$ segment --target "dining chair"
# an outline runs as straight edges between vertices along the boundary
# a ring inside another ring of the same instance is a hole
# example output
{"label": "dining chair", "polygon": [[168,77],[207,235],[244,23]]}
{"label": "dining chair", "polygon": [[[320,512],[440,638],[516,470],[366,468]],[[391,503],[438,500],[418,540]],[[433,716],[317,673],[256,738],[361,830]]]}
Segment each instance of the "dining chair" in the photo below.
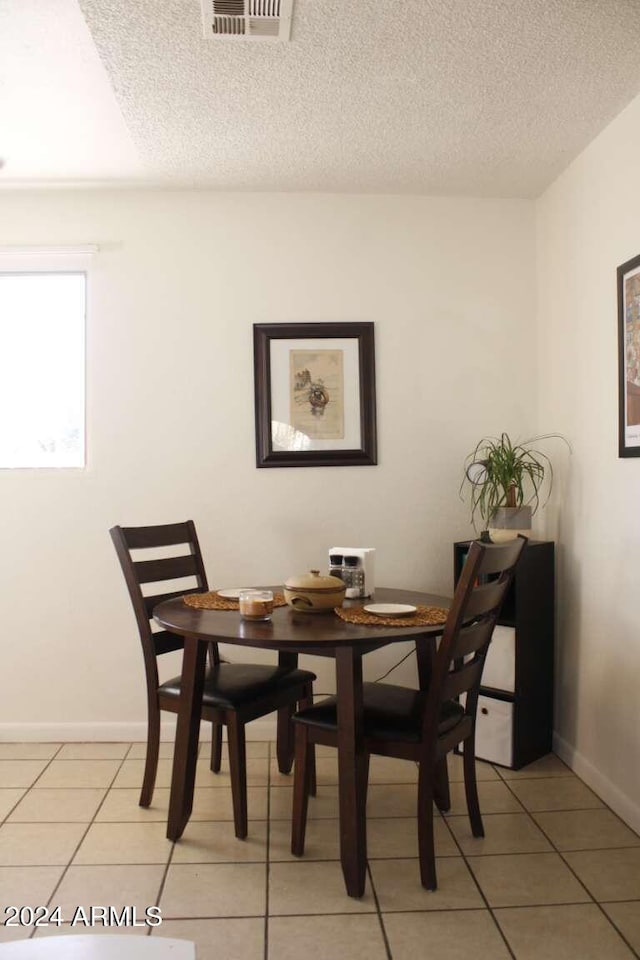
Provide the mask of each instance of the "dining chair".
{"label": "dining chair", "polygon": [[[476,838],[484,835],[477,789],[475,765],[475,736],[476,714],[482,671],[496,621],[516,564],[526,543],[526,537],[500,544],[472,543],[457,584],[442,636],[436,650],[433,638],[417,637],[416,654],[431,668],[418,674],[431,676],[421,690],[379,682],[363,683],[363,723],[366,757],[362,765],[363,793],[366,797],[369,757],[373,754],[415,761],[419,766],[417,800],[418,841],[421,882],[429,890],[437,889],[433,828],[433,804],[448,809],[447,754],[462,743],[465,794],[472,833]],[[303,708],[294,715],[295,737],[294,787],[291,848],[294,855],[301,856],[304,850],[307,809],[312,773],[313,744],[337,747],[337,700],[334,696]]]}
{"label": "dining chair", "polygon": [[[161,601],[191,593],[204,592],[209,589],[204,565],[194,523],[190,521],[152,526],[130,527],[113,526],[110,532],[122,569],[136,618],[145,663],[148,721],[145,767],[139,805],[149,807],[153,795],[158,765],[161,711],[178,712],[181,692],[180,676],[159,683],[158,659],[165,654],[183,649],[184,638],[165,630],[156,630],[152,611]],[[312,672],[296,668],[248,663],[228,663],[221,658],[217,643],[210,642],[208,649],[208,664],[202,701],[201,718],[212,723],[211,768],[214,773],[220,772],[221,760],[222,727],[227,726],[229,762],[236,837],[243,839],[247,834],[247,806],[245,724],[277,710],[286,710],[291,717],[296,705],[312,705],[312,685],[316,677]]]}

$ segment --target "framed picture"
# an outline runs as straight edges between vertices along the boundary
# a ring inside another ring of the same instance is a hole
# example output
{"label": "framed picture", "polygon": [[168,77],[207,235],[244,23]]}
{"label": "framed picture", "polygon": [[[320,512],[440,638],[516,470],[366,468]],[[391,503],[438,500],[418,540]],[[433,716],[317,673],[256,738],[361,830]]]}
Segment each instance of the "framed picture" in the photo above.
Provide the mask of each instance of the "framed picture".
{"label": "framed picture", "polygon": [[617,267],[618,320],[619,405],[619,457],[640,456],[640,255]]}
{"label": "framed picture", "polygon": [[256,454],[258,467],[375,465],[377,460],[375,380],[374,325],[369,322],[325,323],[254,324],[254,351]]}

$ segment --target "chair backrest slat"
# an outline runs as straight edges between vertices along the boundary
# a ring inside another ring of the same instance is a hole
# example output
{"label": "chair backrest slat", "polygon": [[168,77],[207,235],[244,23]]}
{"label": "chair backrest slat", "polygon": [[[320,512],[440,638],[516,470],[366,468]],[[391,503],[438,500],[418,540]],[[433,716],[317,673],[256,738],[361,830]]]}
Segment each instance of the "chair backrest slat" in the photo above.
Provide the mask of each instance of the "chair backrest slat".
{"label": "chair backrest slat", "polygon": [[442,700],[450,700],[460,696],[473,688],[475,684],[480,682],[480,677],[484,663],[484,657],[480,657],[466,663],[457,669],[448,673],[442,685]]}
{"label": "chair backrest slat", "polygon": [[456,660],[464,658],[476,653],[480,649],[490,640],[494,625],[494,617],[487,617],[482,620],[462,628],[454,639],[451,646],[451,659]]}
{"label": "chair backrest slat", "polygon": [[476,618],[487,614],[501,605],[505,593],[503,580],[496,580],[488,583],[482,583],[474,587],[465,606],[464,615],[464,623]]}
{"label": "chair backrest slat", "polygon": [[146,549],[192,543],[193,525],[191,521],[178,523],[139,527],[120,528],[123,532],[129,550],[140,549]]}
{"label": "chair backrest slat", "polygon": [[182,556],[141,561],[133,561],[133,566],[137,581],[144,584],[192,576],[198,576],[199,571],[198,564],[198,558],[191,554]]}
{"label": "chair backrest slat", "polygon": [[148,619],[152,621],[153,611],[156,606],[162,602],[184,596],[189,593],[202,592],[197,590],[187,590],[184,589],[180,590],[147,596],[143,597],[143,601]]}
{"label": "chair backrest slat", "polygon": [[485,658],[502,604],[512,579],[515,566],[527,541],[523,536],[500,545],[472,542],[460,575],[441,641],[434,659],[423,718],[422,745],[428,755],[424,759],[433,761],[437,749],[438,726],[443,704],[466,693],[466,711],[471,723],[475,723],[475,711]]}

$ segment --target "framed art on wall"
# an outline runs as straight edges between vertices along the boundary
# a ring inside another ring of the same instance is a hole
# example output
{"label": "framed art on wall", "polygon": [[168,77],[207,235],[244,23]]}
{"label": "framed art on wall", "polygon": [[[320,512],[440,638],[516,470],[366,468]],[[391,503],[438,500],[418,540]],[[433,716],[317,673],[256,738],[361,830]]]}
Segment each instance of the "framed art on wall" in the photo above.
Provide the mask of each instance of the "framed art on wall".
{"label": "framed art on wall", "polygon": [[619,411],[619,457],[640,456],[640,255],[617,267],[618,320]]}
{"label": "framed art on wall", "polygon": [[370,322],[324,323],[254,324],[254,371],[256,438],[257,467],[375,465],[377,461],[374,325]]}

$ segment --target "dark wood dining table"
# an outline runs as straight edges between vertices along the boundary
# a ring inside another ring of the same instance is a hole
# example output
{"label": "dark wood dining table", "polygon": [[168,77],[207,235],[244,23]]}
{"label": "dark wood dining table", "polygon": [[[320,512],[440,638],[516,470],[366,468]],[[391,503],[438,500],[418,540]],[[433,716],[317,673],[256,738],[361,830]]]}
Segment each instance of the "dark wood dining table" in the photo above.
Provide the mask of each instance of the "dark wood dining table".
{"label": "dark wood dining table", "polygon": [[[237,611],[201,609],[187,605],[182,598],[172,598],[154,608],[154,618],[163,628],[183,636],[182,693],[177,722],[167,830],[167,838],[177,842],[186,827],[192,810],[200,721],[200,706],[205,676],[207,643],[211,641],[277,651],[280,665],[296,667],[299,653],[335,658],[338,728],[338,780],[341,862],[346,888],[349,896],[360,897],[364,894],[366,875],[366,798],[359,773],[365,760],[363,718],[363,655],[382,647],[421,636],[433,639],[432,643],[419,645],[418,670],[421,687],[428,682],[429,667],[427,649],[432,648],[443,626],[406,626],[400,617],[391,625],[367,625],[345,622],[332,612],[320,614],[303,614],[287,606],[274,608],[272,621],[260,622],[243,621]],[[419,592],[388,588],[376,588],[374,601],[448,607],[450,599]],[[292,755],[288,712],[280,711],[278,718],[278,757],[282,768]],[[370,601],[346,601],[345,605],[370,603]]]}

